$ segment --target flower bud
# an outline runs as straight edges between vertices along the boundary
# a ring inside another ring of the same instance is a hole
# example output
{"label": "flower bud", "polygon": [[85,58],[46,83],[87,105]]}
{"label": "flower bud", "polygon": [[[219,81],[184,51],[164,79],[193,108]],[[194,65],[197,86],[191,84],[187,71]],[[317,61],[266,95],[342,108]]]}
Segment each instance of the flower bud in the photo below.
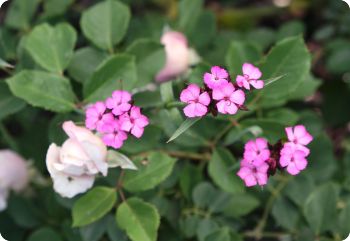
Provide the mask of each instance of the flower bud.
{"label": "flower bud", "polygon": [[10,150],[0,150],[0,166],[1,164],[0,173],[0,211],[5,209],[7,205],[7,198],[10,190],[18,192],[22,190],[27,186],[29,179],[28,171],[27,167],[26,162],[23,158],[16,153]]}
{"label": "flower bud", "polygon": [[157,82],[164,82],[184,73],[188,68],[190,64],[190,48],[189,50],[187,39],[185,35],[179,32],[173,31],[165,32],[161,38],[161,43],[165,46],[166,58],[166,63],[162,70],[157,74],[156,79]]}

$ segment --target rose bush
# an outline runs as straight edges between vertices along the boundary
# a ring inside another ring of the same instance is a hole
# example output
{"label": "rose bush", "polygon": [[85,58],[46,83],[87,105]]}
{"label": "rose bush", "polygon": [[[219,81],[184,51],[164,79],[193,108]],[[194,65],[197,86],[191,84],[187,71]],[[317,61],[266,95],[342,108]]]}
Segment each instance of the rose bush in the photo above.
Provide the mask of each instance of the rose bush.
{"label": "rose bush", "polygon": [[10,241],[193,241],[267,240],[320,241],[341,241],[350,233],[350,140],[349,136],[350,68],[350,10],[341,0],[311,1],[294,0],[290,1],[162,0],[133,1],[129,0],[8,0],[0,9],[0,234]]}

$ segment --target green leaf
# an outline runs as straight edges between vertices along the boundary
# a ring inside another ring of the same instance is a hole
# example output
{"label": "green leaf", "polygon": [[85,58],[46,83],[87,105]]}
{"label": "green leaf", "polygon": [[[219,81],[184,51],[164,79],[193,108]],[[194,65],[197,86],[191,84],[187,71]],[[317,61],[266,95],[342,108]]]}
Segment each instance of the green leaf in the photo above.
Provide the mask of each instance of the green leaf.
{"label": "green leaf", "polygon": [[209,162],[208,171],[210,176],[213,180],[215,184],[216,184],[223,190],[230,193],[238,193],[243,192],[244,189],[243,184],[236,174],[236,170],[232,170],[232,166],[236,163],[236,161],[230,152],[226,149],[222,148],[217,148],[214,152],[210,161]]}
{"label": "green leaf", "polygon": [[295,230],[296,225],[299,218],[300,218],[299,211],[293,203],[292,203],[287,199],[283,197],[278,197],[275,201],[273,205],[272,212],[272,214],[275,220],[277,225],[291,231]]}
{"label": "green leaf", "polygon": [[303,22],[299,21],[288,21],[287,23],[283,24],[280,28],[277,33],[277,41],[282,40],[288,37],[299,36],[297,35],[302,35],[305,30],[305,28]]}
{"label": "green leaf", "polygon": [[310,55],[303,41],[302,37],[292,37],[278,42],[275,47],[272,48],[261,67],[261,69],[263,74],[262,79],[272,79],[283,75],[283,77],[269,86],[269,87],[261,91],[262,100],[260,101],[266,102],[287,97],[291,93],[300,85],[310,69],[311,60],[310,59]]}
{"label": "green leaf", "polygon": [[138,83],[138,87],[141,87],[145,85],[154,81],[156,75],[161,69],[165,63],[165,55],[164,46],[158,42],[150,39],[138,39],[130,45],[125,52],[132,54],[136,57],[136,62],[138,77],[140,81]]}
{"label": "green leaf", "polygon": [[181,232],[185,235],[186,238],[191,238],[195,236],[198,225],[200,221],[200,220],[199,216],[195,215],[196,216],[185,216],[181,218],[179,223],[180,225]]}
{"label": "green leaf", "polygon": [[24,70],[10,78],[6,80],[12,93],[19,98],[23,99],[31,105],[58,112],[66,112],[71,111],[75,109],[74,101],[75,97],[70,85],[69,80],[61,76],[45,72],[39,71],[34,71]]}
{"label": "green leaf", "polygon": [[84,241],[100,241],[102,237],[105,233],[107,230],[107,226],[110,221],[110,215],[106,215],[106,216],[96,222],[90,224],[86,226],[80,228],[80,233],[83,240]]}
{"label": "green leaf", "polygon": [[5,83],[0,83],[0,111],[1,109],[0,116],[0,120],[1,120],[9,115],[10,115],[17,112],[26,106],[24,101],[13,96]]}
{"label": "green leaf", "polygon": [[73,218],[73,227],[83,226],[94,222],[102,217],[112,209],[114,205],[117,200],[117,195],[115,189],[104,187],[95,187],[82,197],[74,204],[72,212]]}
{"label": "green leaf", "polygon": [[286,126],[291,126],[296,124],[299,119],[299,115],[294,111],[290,109],[286,108],[277,108],[279,109],[274,109],[268,112],[266,116],[267,118],[268,119],[275,120],[280,123]]}
{"label": "green leaf", "polygon": [[106,60],[99,66],[90,79],[85,82],[83,90],[86,102],[93,102],[99,100],[103,100],[110,96],[114,90],[118,89],[122,89],[130,91],[136,86],[137,82],[137,71],[134,57],[129,55],[123,54],[113,56]]}
{"label": "green leaf", "polygon": [[292,100],[302,100],[307,97],[312,96],[321,84],[322,83],[321,80],[316,78],[310,74],[311,75],[306,75],[304,79],[300,85],[298,86],[296,90],[291,93],[290,94],[289,99]]}
{"label": "green leaf", "polygon": [[210,234],[218,230],[219,228],[217,223],[213,220],[208,218],[209,219],[203,219],[199,222],[196,233],[197,235],[197,239],[200,241],[205,241],[205,238]]}
{"label": "green leaf", "polygon": [[121,204],[118,208],[116,215],[117,222],[120,228],[125,230],[129,238],[133,241],[157,241],[157,231],[160,224],[160,218],[156,208],[152,205],[141,200],[137,198],[130,198]]}
{"label": "green leaf", "polygon": [[177,138],[187,130],[198,121],[202,118],[187,118],[174,133],[169,139],[167,142],[168,143],[176,139]]}
{"label": "green leaf", "polygon": [[205,237],[205,241],[231,241],[231,239],[230,230],[227,228],[222,228],[218,230],[211,233]]}
{"label": "green leaf", "polygon": [[176,160],[163,153],[157,152],[152,152],[148,157],[146,161],[144,158],[139,158],[133,161],[136,166],[137,166],[138,170],[136,171],[126,171],[123,181],[124,188],[131,192],[137,192],[146,190],[154,188],[155,186],[159,184],[163,181],[170,175]]}
{"label": "green leaf", "polygon": [[242,120],[241,124],[243,128],[248,128],[252,126],[257,126],[263,131],[262,135],[266,138],[272,143],[274,143],[286,135],[284,131],[285,125],[282,124],[276,120],[266,119],[247,119],[243,121]]}
{"label": "green leaf", "polygon": [[54,27],[47,24],[42,24],[34,28],[32,32],[29,35],[26,41],[26,48],[29,52],[35,61],[42,67],[49,71],[58,73],[62,73],[69,64],[70,61],[73,54],[73,50],[77,39],[77,35],[73,27],[68,24],[64,23],[63,24],[59,24]]}
{"label": "green leaf", "polygon": [[181,170],[181,173],[179,183],[181,191],[185,197],[189,199],[194,188],[196,184],[198,184],[203,178],[202,173],[202,169],[195,165],[188,163],[187,162]]}
{"label": "green leaf", "polygon": [[313,176],[306,173],[297,176],[290,180],[284,190],[285,191],[285,195],[289,197],[294,203],[300,206],[303,206],[308,196],[315,188],[315,183],[312,177]]}
{"label": "green leaf", "polygon": [[76,0],[59,0],[61,1],[53,0],[45,0],[44,3],[44,11],[42,17],[45,18],[49,18],[61,15],[65,13],[70,5]]}
{"label": "green leaf", "polygon": [[108,0],[97,4],[93,6],[84,12],[83,13],[80,24],[83,32],[86,37],[98,47],[106,50],[113,51],[113,46],[121,41],[125,35],[128,28],[129,23],[131,15],[128,6],[118,1]]}
{"label": "green leaf", "polygon": [[337,201],[339,193],[338,189],[336,185],[332,183],[327,183],[321,186],[320,186],[313,191],[308,197],[305,203],[304,208],[304,214],[306,219],[308,223],[311,228],[317,235],[325,231],[332,229],[336,223],[336,209]]}
{"label": "green leaf", "polygon": [[227,193],[218,190],[210,183],[206,182],[202,182],[195,187],[192,194],[192,198],[196,207],[207,209],[211,212],[214,213],[221,212],[228,203],[231,197],[231,195]]}
{"label": "green leaf", "polygon": [[[17,36],[13,34],[11,30],[10,32],[7,28],[1,27],[0,28],[0,56],[5,60],[15,59],[16,57],[16,50],[18,42]],[[22,39],[24,38],[23,36]]]}
{"label": "green leaf", "polygon": [[234,73],[235,75],[243,73],[242,72],[242,68],[243,64],[247,62],[254,63],[260,59],[261,55],[258,49],[253,45],[247,42],[239,41],[232,41],[226,55],[226,64],[230,73]]}
{"label": "green leaf", "polygon": [[236,217],[236,218],[247,215],[259,206],[260,202],[258,199],[253,196],[249,194],[245,194],[241,193],[243,194],[235,194],[231,199],[226,205],[224,208],[223,213],[225,216],[232,217]]}
{"label": "green leaf", "polygon": [[30,26],[30,22],[32,19],[37,9],[40,2],[40,0],[30,0],[32,1],[24,0],[11,0],[10,2],[10,6],[7,12],[6,16],[5,23],[8,27],[20,30],[28,30]]}
{"label": "green leaf", "polygon": [[48,241],[46,240],[55,241],[62,241],[62,239],[58,233],[52,229],[47,227],[43,227],[45,228],[41,228],[32,233],[27,240],[28,241]]}
{"label": "green leaf", "polygon": [[98,66],[107,58],[107,54],[94,48],[90,47],[86,47],[80,49],[75,52],[70,63],[68,67],[68,72],[71,77],[75,80],[81,83],[83,83],[89,79],[92,75],[97,67]]}
{"label": "green leaf", "polygon": [[187,33],[191,32],[193,30],[196,23],[201,13],[204,2],[203,0],[181,0],[179,3],[179,17],[178,24],[180,29]]}
{"label": "green leaf", "polygon": [[342,240],[346,238],[349,234],[350,226],[350,200],[349,198],[345,204],[345,207],[343,208],[339,214],[338,219],[338,232],[341,234]]}

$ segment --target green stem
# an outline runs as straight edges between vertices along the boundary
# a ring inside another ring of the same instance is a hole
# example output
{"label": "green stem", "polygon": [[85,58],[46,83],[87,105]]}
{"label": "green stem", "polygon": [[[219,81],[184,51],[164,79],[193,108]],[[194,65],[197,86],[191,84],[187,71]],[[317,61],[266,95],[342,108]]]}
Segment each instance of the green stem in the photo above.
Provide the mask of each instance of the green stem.
{"label": "green stem", "polygon": [[18,145],[17,144],[14,139],[10,134],[4,125],[4,124],[0,122],[0,132],[4,140],[8,145],[11,149],[17,152],[19,151]]}

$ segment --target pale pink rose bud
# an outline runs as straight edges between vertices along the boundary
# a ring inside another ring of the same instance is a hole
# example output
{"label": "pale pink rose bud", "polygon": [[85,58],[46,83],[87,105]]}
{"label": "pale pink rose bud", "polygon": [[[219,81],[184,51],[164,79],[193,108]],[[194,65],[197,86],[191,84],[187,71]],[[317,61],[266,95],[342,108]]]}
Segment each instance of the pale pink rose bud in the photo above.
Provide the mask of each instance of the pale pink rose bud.
{"label": "pale pink rose bud", "polygon": [[163,34],[161,38],[161,43],[165,46],[166,58],[166,63],[162,70],[157,74],[156,79],[157,82],[163,82],[169,80],[182,74],[187,70],[190,64],[191,52],[188,46],[187,38],[183,33],[174,31],[168,31]]}
{"label": "pale pink rose bud", "polygon": [[61,196],[71,198],[78,194],[86,191],[91,188],[94,182],[96,174],[101,173],[105,176],[107,175],[108,165],[106,160],[107,154],[107,148],[99,137],[95,135],[89,130],[83,127],[77,127],[72,121],[68,121],[63,124],[63,129],[69,137],[69,139],[65,141],[61,147],[56,146],[53,142],[49,147],[46,158],[46,162],[48,170],[53,180],[55,191],[61,195]]}
{"label": "pale pink rose bud", "polygon": [[27,185],[29,180],[29,176],[26,161],[20,156],[16,153],[10,150],[0,150],[0,166],[1,164],[0,173],[0,211],[5,209],[7,206],[7,198],[10,191],[11,190],[18,192],[24,189]]}

